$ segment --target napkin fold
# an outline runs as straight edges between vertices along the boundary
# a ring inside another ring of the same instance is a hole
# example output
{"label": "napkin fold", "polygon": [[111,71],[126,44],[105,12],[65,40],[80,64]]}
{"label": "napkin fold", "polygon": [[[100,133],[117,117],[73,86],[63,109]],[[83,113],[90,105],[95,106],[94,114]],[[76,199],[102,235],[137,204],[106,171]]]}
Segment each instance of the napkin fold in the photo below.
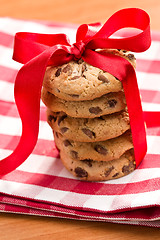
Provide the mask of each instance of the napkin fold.
{"label": "napkin fold", "polygon": [[[147,123],[147,135],[148,151],[146,156],[137,169],[129,175],[122,178],[103,182],[90,182],[80,181],[73,177],[63,166],[61,162],[53,140],[52,132],[46,121],[45,106],[41,102],[40,130],[38,142],[33,152],[25,162],[14,171],[4,176],[0,180],[0,211],[25,214],[93,221],[101,221],[128,224],[155,227],[160,227],[160,125],[160,121],[157,117],[158,115],[153,115],[155,124],[151,128],[150,123],[149,112],[154,111],[156,114],[160,112],[160,32],[152,32],[152,43],[150,49],[143,53],[136,53],[137,63],[137,77],[141,95],[144,113]],[[76,25],[34,21],[30,21],[8,18],[0,18],[0,120],[0,157],[1,159],[10,154],[16,147],[21,135],[21,123],[14,100],[14,83],[16,74],[22,65],[12,60],[13,46],[14,36],[16,32],[23,31],[46,33],[66,33],[70,38],[71,42],[75,42]],[[119,36],[123,37],[127,32],[120,32]]]}

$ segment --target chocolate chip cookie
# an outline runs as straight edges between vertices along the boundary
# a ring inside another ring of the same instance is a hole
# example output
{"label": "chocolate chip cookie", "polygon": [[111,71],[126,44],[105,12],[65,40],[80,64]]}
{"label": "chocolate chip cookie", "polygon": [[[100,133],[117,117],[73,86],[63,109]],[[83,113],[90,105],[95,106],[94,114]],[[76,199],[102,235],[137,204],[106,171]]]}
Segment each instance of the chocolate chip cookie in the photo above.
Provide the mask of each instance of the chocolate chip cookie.
{"label": "chocolate chip cookie", "polygon": [[63,112],[56,112],[58,113],[53,112],[48,109],[47,114],[48,123],[54,131],[61,133],[66,139],[69,139],[81,142],[91,142],[102,141],[113,138],[119,136],[129,129],[130,129],[130,124],[128,112],[124,110],[120,112],[102,116],[101,117],[91,118],[74,118],[67,115]]}
{"label": "chocolate chip cookie", "polygon": [[134,68],[136,68],[136,59],[133,53],[130,52],[125,50],[119,49],[108,49],[106,50],[99,50],[102,52],[109,52],[109,53],[117,55],[122,57],[129,61]]}
{"label": "chocolate chip cookie", "polygon": [[110,161],[93,161],[92,159],[86,158],[88,159],[78,160],[74,160],[64,152],[60,150],[60,156],[63,163],[66,168],[76,177],[82,180],[91,181],[101,181],[119,178],[126,175],[130,173],[134,170],[136,165],[135,164],[134,153],[133,149],[131,149],[123,154],[120,158]]}
{"label": "chocolate chip cookie", "polygon": [[94,161],[109,161],[118,158],[128,150],[133,148],[131,133],[132,132],[128,131],[127,132],[120,136],[116,138],[110,139],[105,141],[97,142],[79,142],[64,138],[62,134],[55,132],[54,135],[55,142],[58,148],[65,153],[65,155],[70,157],[71,159],[76,160],[92,159]]}
{"label": "chocolate chip cookie", "polygon": [[104,115],[109,114],[123,110],[126,106],[126,102],[124,92],[122,91],[115,93],[109,93],[99,98],[96,98],[92,100],[80,101],[67,101],[59,98],[49,92],[44,88],[43,87],[42,94],[42,100],[47,107],[54,112],[64,111],[66,114],[72,117],[85,118],[91,118],[98,117]]}
{"label": "chocolate chip cookie", "polygon": [[[122,90],[122,83],[115,77],[111,74],[93,66],[81,60],[77,61],[72,61],[69,63],[56,67],[47,67],[46,72],[44,77],[43,86],[50,92],[56,96],[65,100],[74,101],[91,100],[99,97],[110,92],[118,92]],[[112,54],[119,55],[127,59],[132,63],[134,62],[134,54],[127,54],[122,51],[114,50],[104,50],[108,51]]]}

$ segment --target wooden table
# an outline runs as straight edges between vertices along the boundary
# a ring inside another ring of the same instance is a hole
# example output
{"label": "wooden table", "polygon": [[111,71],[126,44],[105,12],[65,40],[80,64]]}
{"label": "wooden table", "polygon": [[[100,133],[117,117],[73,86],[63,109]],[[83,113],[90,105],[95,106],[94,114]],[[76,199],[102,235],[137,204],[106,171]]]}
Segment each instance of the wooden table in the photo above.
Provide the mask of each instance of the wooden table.
{"label": "wooden table", "polygon": [[[159,229],[135,226],[104,223],[91,222],[56,219],[44,217],[25,216],[21,215],[7,214],[0,214],[0,240],[17,240],[22,239],[27,240],[56,239],[60,240],[69,239],[78,239],[89,240],[93,239],[100,240],[104,239],[115,240],[119,239],[128,240],[146,240],[151,239],[156,240],[160,239],[160,233]],[[110,1],[104,0],[82,0],[78,1],[68,0],[0,0],[0,17],[5,16],[28,19],[37,19],[64,22],[79,23],[77,24],[96,22],[98,21],[105,22],[109,16],[119,9],[127,7],[138,7],[147,11],[151,18],[151,28],[154,30],[160,30],[160,0],[142,0],[144,1],[136,0],[114,0]]]}

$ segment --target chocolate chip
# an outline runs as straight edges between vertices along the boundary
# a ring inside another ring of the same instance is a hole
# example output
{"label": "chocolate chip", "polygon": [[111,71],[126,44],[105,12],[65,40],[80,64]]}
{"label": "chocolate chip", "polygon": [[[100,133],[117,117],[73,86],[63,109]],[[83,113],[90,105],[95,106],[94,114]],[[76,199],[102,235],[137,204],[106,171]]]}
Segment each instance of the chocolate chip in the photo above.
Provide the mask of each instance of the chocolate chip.
{"label": "chocolate chip", "polygon": [[91,138],[95,137],[95,133],[92,131],[86,128],[83,128],[82,130],[84,134],[85,134],[90,138]]}
{"label": "chocolate chip", "polygon": [[72,158],[77,159],[78,159],[78,152],[77,152],[73,150],[71,151],[70,151]]}
{"label": "chocolate chip", "polygon": [[70,128],[64,127],[60,129],[61,133],[63,134]]}
{"label": "chocolate chip", "polygon": [[67,139],[63,141],[65,147],[70,146],[72,146],[71,142]]}
{"label": "chocolate chip", "polygon": [[111,177],[116,177],[120,174],[118,172]]}
{"label": "chocolate chip", "polygon": [[88,175],[87,171],[80,167],[76,167],[75,170],[74,170],[77,176],[77,177],[81,178],[86,177],[88,177]]}
{"label": "chocolate chip", "polygon": [[122,169],[122,171],[124,174],[128,174],[130,171],[130,169],[129,165],[124,165]]}
{"label": "chocolate chip", "polygon": [[80,76],[75,76],[70,79],[70,80],[74,80],[80,78]]}
{"label": "chocolate chip", "polygon": [[48,116],[48,120],[50,123],[53,119],[55,123],[56,119],[58,118],[52,115],[50,115]]}
{"label": "chocolate chip", "polygon": [[101,82],[109,83],[109,81],[103,74],[99,74],[98,76],[98,80],[103,81]]}
{"label": "chocolate chip", "polygon": [[87,70],[87,66],[85,62],[83,65],[82,63],[82,73],[85,73],[83,72]]}
{"label": "chocolate chip", "polygon": [[67,94],[70,96],[74,98],[79,98],[79,95],[75,94]]}
{"label": "chocolate chip", "polygon": [[130,60],[136,59],[135,58],[134,54],[129,54],[127,56],[129,59]]}
{"label": "chocolate chip", "polygon": [[80,64],[82,64],[84,62],[83,59],[79,59],[77,63]]}
{"label": "chocolate chip", "polygon": [[59,138],[59,136],[58,132],[55,132],[56,137]]}
{"label": "chocolate chip", "polygon": [[129,165],[125,165],[122,167],[122,171],[124,174],[128,174],[135,168],[135,164],[131,161],[130,161]]}
{"label": "chocolate chip", "polygon": [[106,148],[99,144],[98,144],[94,146],[94,150],[98,152],[99,154],[106,155],[108,152]]}
{"label": "chocolate chip", "polygon": [[59,67],[55,73],[55,75],[57,78],[60,74],[62,69],[60,68]]}
{"label": "chocolate chip", "polygon": [[101,108],[97,106],[98,107],[93,107],[89,108],[89,112],[95,114],[96,115],[102,112],[102,109]]}
{"label": "chocolate chip", "polygon": [[117,100],[113,99],[109,100],[107,101],[109,102],[107,102],[110,108],[114,108],[116,106],[117,102]]}
{"label": "chocolate chip", "polygon": [[113,166],[111,167],[105,171],[105,174],[104,172],[105,177],[109,176],[109,175],[114,168]]}
{"label": "chocolate chip", "polygon": [[71,71],[71,66],[72,65],[68,64],[63,68],[62,72],[66,73]]}
{"label": "chocolate chip", "polygon": [[63,115],[59,117],[58,120],[58,124],[60,127],[60,124],[67,116],[68,115]]}
{"label": "chocolate chip", "polygon": [[83,159],[85,160],[81,160],[90,167],[92,167],[92,164],[93,160],[89,159]]}

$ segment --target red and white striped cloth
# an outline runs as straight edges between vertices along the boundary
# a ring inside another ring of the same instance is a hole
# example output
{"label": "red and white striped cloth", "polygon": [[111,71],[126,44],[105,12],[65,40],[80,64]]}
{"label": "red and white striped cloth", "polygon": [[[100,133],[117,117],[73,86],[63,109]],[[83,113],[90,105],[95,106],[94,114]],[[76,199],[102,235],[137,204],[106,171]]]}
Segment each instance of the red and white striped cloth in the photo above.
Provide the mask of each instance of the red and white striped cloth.
{"label": "red and white striped cloth", "polygon": [[[35,150],[25,162],[14,171],[8,174],[0,179],[0,211],[25,214],[88,220],[140,225],[155,227],[160,227],[160,125],[147,129],[148,152],[145,158],[138,168],[131,174],[120,179],[96,183],[79,181],[72,176],[62,165],[53,141],[52,131],[46,122],[45,107],[41,102],[40,132],[38,141]],[[14,83],[17,72],[22,65],[12,60],[14,34],[19,31],[24,31],[44,33],[67,33],[72,43],[75,40],[76,26],[72,25],[66,25],[34,21],[26,21],[8,18],[0,18],[0,157],[1,159],[10,154],[16,147],[21,134],[21,122],[19,118],[14,100]],[[137,76],[142,98],[143,109],[146,111],[160,111],[160,33],[156,32],[152,32],[152,44],[149,50],[144,53],[135,54],[137,59]]]}

